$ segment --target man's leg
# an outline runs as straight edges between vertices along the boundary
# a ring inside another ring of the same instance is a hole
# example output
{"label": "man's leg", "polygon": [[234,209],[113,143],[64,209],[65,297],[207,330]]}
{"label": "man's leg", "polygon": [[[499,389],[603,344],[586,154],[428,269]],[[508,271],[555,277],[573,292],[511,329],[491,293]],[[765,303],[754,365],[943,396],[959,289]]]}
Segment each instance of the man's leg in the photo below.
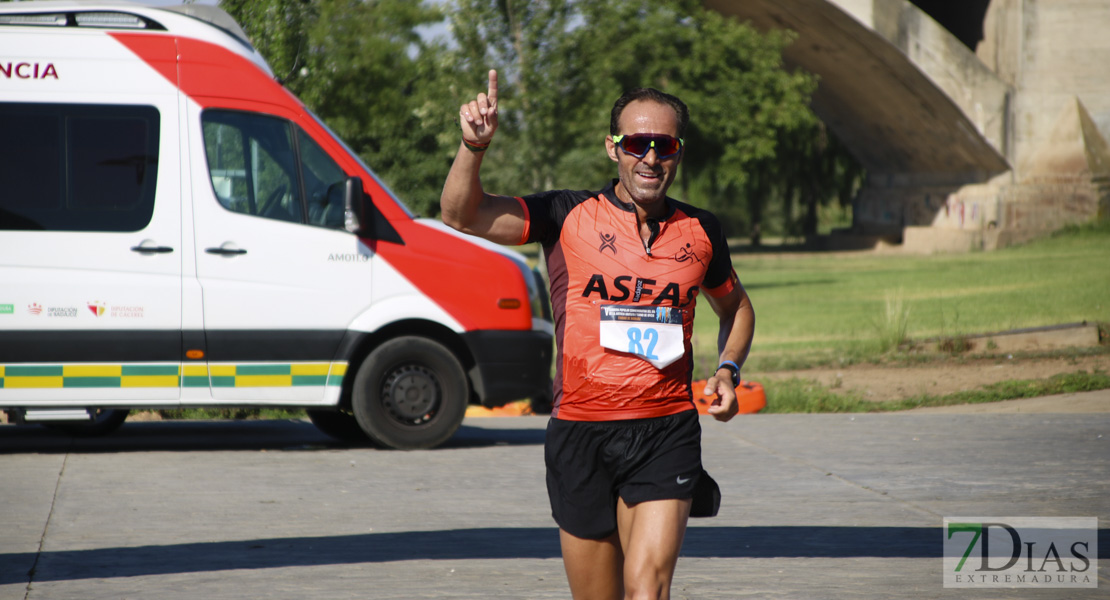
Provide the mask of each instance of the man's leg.
{"label": "man's leg", "polygon": [[687,525],[691,503],[691,499],[646,501],[630,506],[621,498],[618,503],[617,513],[620,541],[624,554],[624,580],[625,598],[629,600],[669,600],[671,583]]}
{"label": "man's leg", "polygon": [[573,598],[577,600],[621,600],[624,596],[623,580],[622,576],[623,554],[619,538],[616,532],[606,538],[598,540],[579,538],[560,529],[560,538],[564,564]]}

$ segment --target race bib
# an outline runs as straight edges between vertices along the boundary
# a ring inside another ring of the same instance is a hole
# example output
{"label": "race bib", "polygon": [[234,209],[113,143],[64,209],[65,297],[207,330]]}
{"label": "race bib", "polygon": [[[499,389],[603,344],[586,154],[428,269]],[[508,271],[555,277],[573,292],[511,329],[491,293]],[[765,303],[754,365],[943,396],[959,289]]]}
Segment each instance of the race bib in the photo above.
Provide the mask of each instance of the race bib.
{"label": "race bib", "polygon": [[609,349],[638,356],[649,362],[658,369],[662,369],[682,357],[685,353],[682,320],[682,311],[676,308],[620,305],[602,305],[600,319],[600,341],[602,346]]}

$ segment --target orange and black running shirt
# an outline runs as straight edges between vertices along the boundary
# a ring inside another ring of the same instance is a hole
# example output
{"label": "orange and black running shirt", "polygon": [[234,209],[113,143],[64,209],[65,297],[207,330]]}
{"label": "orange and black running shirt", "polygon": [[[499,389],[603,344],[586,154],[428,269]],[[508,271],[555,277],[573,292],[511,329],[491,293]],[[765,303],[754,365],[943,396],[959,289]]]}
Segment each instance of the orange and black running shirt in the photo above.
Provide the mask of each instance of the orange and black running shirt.
{"label": "orange and black running shirt", "polygon": [[650,244],[642,240],[634,206],[617,199],[613,183],[600,192],[557,190],[518,198],[525,212],[525,229],[520,243],[539,242],[543,245],[549,274],[557,347],[553,418],[578,421],[606,421],[666,416],[694,409],[690,386],[693,369],[691,342],[696,298],[700,290],[716,298],[728,294],[738,285],[722,229],[710,212],[667,198],[667,213],[660,221],[649,220]]}

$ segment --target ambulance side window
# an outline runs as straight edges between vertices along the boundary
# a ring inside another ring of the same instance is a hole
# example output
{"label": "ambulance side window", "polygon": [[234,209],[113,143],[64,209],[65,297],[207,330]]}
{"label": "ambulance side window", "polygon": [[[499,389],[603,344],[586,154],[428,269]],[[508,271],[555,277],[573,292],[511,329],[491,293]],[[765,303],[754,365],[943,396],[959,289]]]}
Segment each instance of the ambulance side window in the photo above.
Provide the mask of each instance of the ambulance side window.
{"label": "ambulance side window", "polygon": [[334,228],[342,228],[344,224],[344,189],[347,175],[330,157],[324,150],[301,129],[297,126],[298,144],[303,170],[302,169],[308,207],[308,223]]}
{"label": "ambulance side window", "polygon": [[11,143],[0,143],[0,230],[133,232],[145,229],[153,215],[157,173],[159,130],[159,112],[152,106],[125,106],[0,103],[0,136]]}
{"label": "ambulance side window", "polygon": [[304,223],[303,206],[291,125],[288,121],[268,116],[240,112],[209,110],[202,117],[204,141],[211,181],[218,200],[226,208],[232,211],[267,218],[298,223]]}

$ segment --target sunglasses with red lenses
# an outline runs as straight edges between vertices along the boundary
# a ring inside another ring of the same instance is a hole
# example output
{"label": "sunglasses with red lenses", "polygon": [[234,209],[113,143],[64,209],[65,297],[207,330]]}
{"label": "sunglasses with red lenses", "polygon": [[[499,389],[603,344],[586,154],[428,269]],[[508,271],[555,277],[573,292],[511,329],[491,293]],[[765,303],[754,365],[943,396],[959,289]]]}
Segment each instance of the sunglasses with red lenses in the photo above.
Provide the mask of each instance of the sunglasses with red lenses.
{"label": "sunglasses with red lenses", "polygon": [[645,157],[649,150],[654,149],[658,159],[666,159],[676,155],[682,150],[684,143],[683,139],[660,134],[638,133],[640,134],[618,135],[612,136],[612,141],[626,153],[641,159]]}

